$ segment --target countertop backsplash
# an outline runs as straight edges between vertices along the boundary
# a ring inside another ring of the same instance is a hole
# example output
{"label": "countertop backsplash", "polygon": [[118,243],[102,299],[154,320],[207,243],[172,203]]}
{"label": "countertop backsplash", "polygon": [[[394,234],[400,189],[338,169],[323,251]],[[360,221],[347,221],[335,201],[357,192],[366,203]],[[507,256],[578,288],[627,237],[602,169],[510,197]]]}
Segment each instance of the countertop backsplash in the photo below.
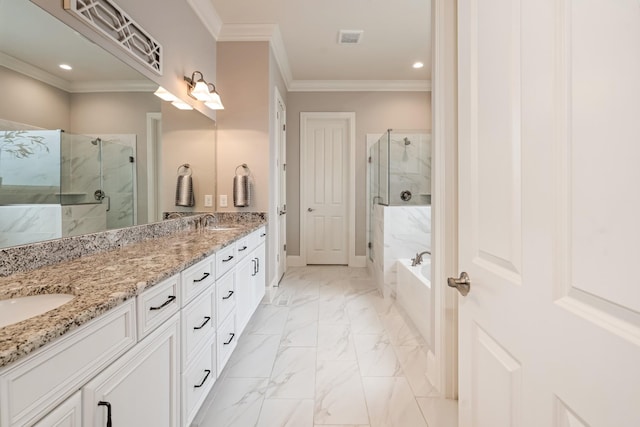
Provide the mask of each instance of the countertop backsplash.
{"label": "countertop backsplash", "polygon": [[[95,233],[58,239],[31,244],[0,249],[0,277],[5,277],[15,273],[28,271],[81,257],[119,248],[146,240],[194,230],[201,214],[205,213],[168,212],[164,214],[164,219],[171,215],[180,217],[154,223]],[[266,220],[266,212],[247,213],[221,212],[213,214],[218,223],[238,223],[255,220]]]}

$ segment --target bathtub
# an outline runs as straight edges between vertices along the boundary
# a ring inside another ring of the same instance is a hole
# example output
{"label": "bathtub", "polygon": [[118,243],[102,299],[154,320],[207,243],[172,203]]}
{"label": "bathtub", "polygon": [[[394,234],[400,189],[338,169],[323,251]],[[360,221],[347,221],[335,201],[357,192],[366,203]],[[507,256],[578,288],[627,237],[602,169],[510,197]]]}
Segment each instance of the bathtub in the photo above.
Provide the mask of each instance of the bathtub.
{"label": "bathtub", "polygon": [[397,271],[397,300],[399,304],[405,311],[425,340],[430,349],[433,349],[434,325],[435,321],[434,314],[434,293],[431,281],[431,260],[426,257],[420,265],[412,267],[410,259],[402,259],[398,260]]}

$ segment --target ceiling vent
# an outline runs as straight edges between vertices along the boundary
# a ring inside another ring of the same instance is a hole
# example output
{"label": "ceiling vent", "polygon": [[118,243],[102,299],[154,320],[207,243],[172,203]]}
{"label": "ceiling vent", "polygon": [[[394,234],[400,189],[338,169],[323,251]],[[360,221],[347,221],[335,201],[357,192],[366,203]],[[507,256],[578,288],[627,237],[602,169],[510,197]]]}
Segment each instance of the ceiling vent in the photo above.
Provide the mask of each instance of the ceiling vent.
{"label": "ceiling vent", "polygon": [[338,44],[358,44],[361,42],[363,31],[361,30],[340,30],[339,33]]}

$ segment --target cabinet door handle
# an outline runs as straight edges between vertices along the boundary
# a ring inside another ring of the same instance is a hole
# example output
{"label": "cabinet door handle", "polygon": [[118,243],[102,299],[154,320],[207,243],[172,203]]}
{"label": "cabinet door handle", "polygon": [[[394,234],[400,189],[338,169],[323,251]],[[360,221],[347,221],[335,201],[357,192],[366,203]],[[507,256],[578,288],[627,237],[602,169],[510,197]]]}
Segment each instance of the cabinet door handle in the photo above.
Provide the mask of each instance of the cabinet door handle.
{"label": "cabinet door handle", "polygon": [[112,418],[111,405],[109,402],[103,401],[99,401],[98,404],[98,406],[106,406],[107,410],[107,420],[106,427],[112,427]]}
{"label": "cabinet door handle", "polygon": [[228,341],[223,343],[223,345],[229,345],[233,340],[235,336],[235,333],[229,333],[230,337]]}
{"label": "cabinet door handle", "polygon": [[193,327],[194,330],[199,330],[203,328],[211,319],[211,317],[207,316],[204,317],[205,321],[199,326]]}
{"label": "cabinet door handle", "polygon": [[234,291],[232,290],[230,290],[227,296],[221,298],[224,300],[229,299],[234,293]]}
{"label": "cabinet door handle", "polygon": [[235,257],[231,255],[227,258],[222,260],[222,262],[226,262],[230,261]]}
{"label": "cabinet door handle", "polygon": [[257,274],[260,270],[260,259],[258,258],[256,258],[257,269],[256,272]]}
{"label": "cabinet door handle", "polygon": [[176,296],[169,296],[167,300],[162,305],[158,306],[150,307],[149,311],[150,310],[159,310],[165,307],[175,300],[176,298]]}
{"label": "cabinet door handle", "polygon": [[238,249],[239,252],[240,250],[240,252],[245,250],[249,247],[246,246],[242,246],[244,247]]}
{"label": "cabinet door handle", "polygon": [[252,258],[253,267],[253,271],[252,276],[256,276],[257,272],[257,265],[255,257],[253,260]]}
{"label": "cabinet door handle", "polygon": [[206,279],[210,274],[209,272],[205,272],[201,278],[199,279],[194,279],[193,282],[196,283],[200,282]]}
{"label": "cabinet door handle", "polygon": [[201,384],[194,385],[194,388],[198,388],[202,387],[207,380],[211,372],[211,370],[205,370],[205,376],[200,383]]}

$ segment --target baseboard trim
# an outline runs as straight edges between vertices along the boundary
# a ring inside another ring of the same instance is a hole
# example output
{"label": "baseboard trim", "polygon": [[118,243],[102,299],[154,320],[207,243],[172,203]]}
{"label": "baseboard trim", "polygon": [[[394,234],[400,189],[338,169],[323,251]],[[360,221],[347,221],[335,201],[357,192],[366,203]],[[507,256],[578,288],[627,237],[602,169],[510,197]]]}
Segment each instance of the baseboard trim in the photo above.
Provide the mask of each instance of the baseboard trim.
{"label": "baseboard trim", "polygon": [[349,266],[352,267],[363,268],[367,267],[367,256],[353,256],[351,260]]}

